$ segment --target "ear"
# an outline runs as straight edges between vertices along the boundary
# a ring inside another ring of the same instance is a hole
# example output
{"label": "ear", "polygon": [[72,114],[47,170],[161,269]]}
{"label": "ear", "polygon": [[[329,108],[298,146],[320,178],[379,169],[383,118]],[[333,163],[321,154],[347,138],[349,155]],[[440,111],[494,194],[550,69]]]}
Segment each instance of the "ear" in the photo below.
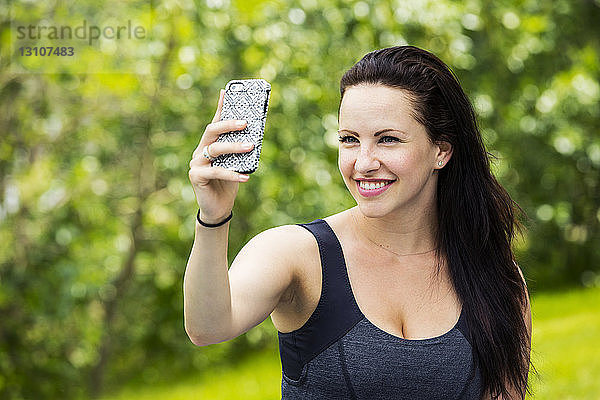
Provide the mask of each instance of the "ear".
{"label": "ear", "polygon": [[[437,151],[434,168],[439,169],[443,168],[449,161],[452,155],[453,147],[449,142],[441,141],[436,143]],[[441,160],[441,165],[439,164]]]}

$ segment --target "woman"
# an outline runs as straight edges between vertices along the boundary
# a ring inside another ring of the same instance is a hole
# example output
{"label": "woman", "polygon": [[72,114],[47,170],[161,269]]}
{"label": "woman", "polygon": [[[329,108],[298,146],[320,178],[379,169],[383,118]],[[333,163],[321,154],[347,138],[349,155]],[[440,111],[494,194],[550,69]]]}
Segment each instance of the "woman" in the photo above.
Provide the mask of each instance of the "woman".
{"label": "woman", "polygon": [[244,127],[236,121],[219,121],[222,96],[213,122],[208,125],[190,164],[190,177],[200,209],[194,245],[187,266],[184,286],[186,331],[196,345],[206,345],[232,339],[254,327],[270,315],[278,332],[283,373],[282,399],[523,399],[526,391],[531,338],[531,314],[526,284],[511,250],[518,207],[490,173],[490,166],[471,104],[450,69],[434,55],[410,45],[372,51],[345,73],[341,80],[339,171],[358,206],[307,224],[280,226],[260,233],[246,244],[227,271],[227,227],[239,183],[249,178],[210,165],[210,159],[224,153],[249,151],[238,144],[215,142],[219,134]]}

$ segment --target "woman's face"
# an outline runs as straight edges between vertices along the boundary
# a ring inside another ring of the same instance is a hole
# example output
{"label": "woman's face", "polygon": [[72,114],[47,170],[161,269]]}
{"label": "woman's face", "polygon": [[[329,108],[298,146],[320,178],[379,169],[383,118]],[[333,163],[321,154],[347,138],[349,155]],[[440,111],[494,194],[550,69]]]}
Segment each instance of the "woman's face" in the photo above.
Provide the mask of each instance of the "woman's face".
{"label": "woman's face", "polygon": [[[437,177],[434,171],[444,166],[452,153],[446,145],[438,146],[429,141],[425,127],[413,118],[413,109],[405,91],[381,85],[363,84],[347,88],[341,101],[339,117],[339,135],[342,139],[339,145],[338,165],[345,183],[364,215],[371,217],[379,217],[397,210],[402,210],[410,213],[435,204],[435,196]],[[443,166],[438,165],[439,160],[443,161]],[[360,186],[366,184],[365,188]]]}

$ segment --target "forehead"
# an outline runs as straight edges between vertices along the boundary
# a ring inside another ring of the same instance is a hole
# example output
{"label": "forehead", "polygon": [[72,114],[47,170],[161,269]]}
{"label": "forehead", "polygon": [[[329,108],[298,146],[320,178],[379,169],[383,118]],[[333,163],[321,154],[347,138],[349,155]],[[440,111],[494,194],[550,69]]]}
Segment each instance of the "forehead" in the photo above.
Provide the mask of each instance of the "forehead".
{"label": "forehead", "polygon": [[408,94],[405,90],[381,85],[370,85],[362,84],[346,89],[340,105],[339,123],[341,128],[356,130],[375,130],[387,128],[401,128],[411,130],[422,126],[413,118],[414,110]]}

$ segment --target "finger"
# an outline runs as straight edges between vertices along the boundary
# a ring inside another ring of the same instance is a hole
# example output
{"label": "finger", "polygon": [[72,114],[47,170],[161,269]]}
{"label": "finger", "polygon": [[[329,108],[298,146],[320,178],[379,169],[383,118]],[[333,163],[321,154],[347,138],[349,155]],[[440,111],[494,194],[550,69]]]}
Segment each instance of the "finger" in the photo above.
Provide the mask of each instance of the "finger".
{"label": "finger", "polygon": [[[249,142],[214,142],[208,146],[208,151],[211,156],[215,158],[222,154],[241,153],[252,151],[254,147],[254,144]],[[205,165],[210,162],[203,154],[203,148],[198,148],[194,153],[191,161],[190,162],[190,167],[193,165]]]}
{"label": "finger", "polygon": [[201,185],[206,185],[212,180],[221,180],[230,181],[243,182],[248,181],[249,175],[241,174],[235,171],[229,170],[222,167],[216,167],[206,168],[194,166],[190,170],[188,174],[191,182]]}
{"label": "finger", "polygon": [[238,131],[242,130],[247,126],[247,122],[244,120],[227,120],[223,121],[218,121],[207,125],[204,135],[201,139],[201,143],[211,143],[217,140],[219,135],[225,133],[232,131]]}
{"label": "finger", "polygon": [[221,88],[217,109],[214,116],[212,121],[213,123],[219,121],[223,104],[224,96],[224,90],[222,89]]}

